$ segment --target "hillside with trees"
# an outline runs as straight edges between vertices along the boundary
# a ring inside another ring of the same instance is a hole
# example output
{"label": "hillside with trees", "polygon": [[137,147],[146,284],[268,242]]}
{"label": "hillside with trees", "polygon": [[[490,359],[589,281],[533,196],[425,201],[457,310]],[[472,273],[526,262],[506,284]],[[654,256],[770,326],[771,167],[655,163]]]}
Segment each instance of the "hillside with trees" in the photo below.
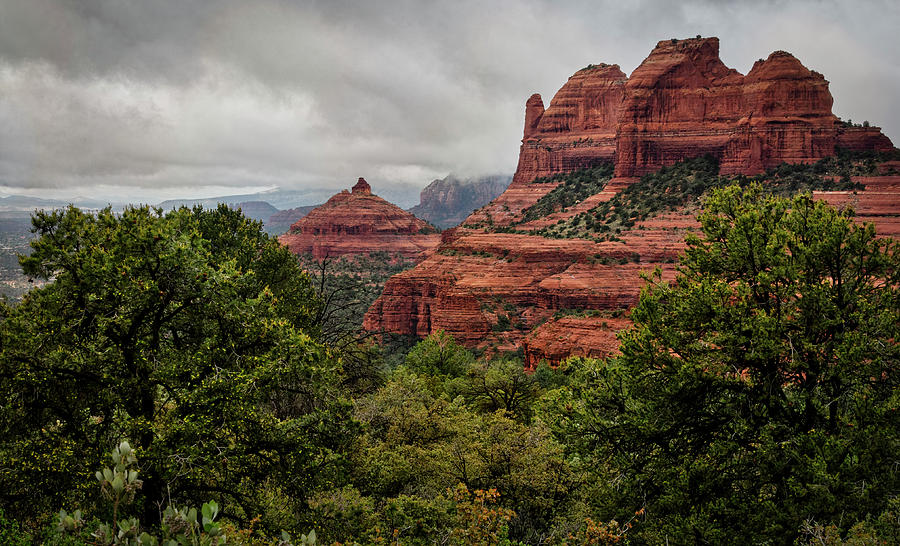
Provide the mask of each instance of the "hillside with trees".
{"label": "hillside with trees", "polygon": [[[671,283],[651,275],[631,316],[634,326],[621,335],[620,353],[605,359],[574,358],[527,373],[516,355],[479,356],[439,331],[408,347],[353,336],[352,292],[344,298],[339,280],[311,277],[292,254],[250,221],[228,207],[86,213],[75,208],[35,215],[32,253],[21,261],[26,274],[47,282],[0,311],[0,536],[3,543],[96,544],[659,544],[663,543],[892,544],[900,541],[898,376],[900,325],[900,250],[896,241],[877,237],[871,225],[855,223],[852,209],[837,210],[804,194],[787,199],[750,184],[713,189],[703,201],[699,232],[689,237]],[[349,275],[345,263],[332,273]]]}

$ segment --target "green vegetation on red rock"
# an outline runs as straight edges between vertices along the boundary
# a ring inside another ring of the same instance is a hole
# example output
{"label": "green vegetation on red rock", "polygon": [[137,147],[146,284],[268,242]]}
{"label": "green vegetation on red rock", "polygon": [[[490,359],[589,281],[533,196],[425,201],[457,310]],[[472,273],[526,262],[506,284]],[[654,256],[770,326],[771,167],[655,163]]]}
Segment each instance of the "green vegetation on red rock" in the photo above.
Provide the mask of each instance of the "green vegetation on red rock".
{"label": "green vegetation on red rock", "polygon": [[612,178],[613,170],[613,164],[606,164],[593,168],[580,170],[564,175],[553,176],[537,179],[531,183],[549,183],[556,182],[560,184],[523,212],[522,222],[534,220],[575,205],[584,199],[602,191],[608,181]]}
{"label": "green vegetation on red rock", "polygon": [[[604,240],[614,237],[616,233],[633,228],[636,222],[667,212],[681,209],[698,210],[702,196],[712,189],[734,184],[745,186],[753,182],[759,182],[770,192],[780,195],[791,195],[804,191],[847,191],[863,189],[849,179],[851,175],[873,175],[878,173],[878,164],[897,154],[867,154],[845,152],[837,156],[824,159],[812,164],[783,164],[757,176],[719,176],[718,162],[710,156],[687,160],[645,175],[619,192],[608,201],[602,203],[590,210],[561,221],[555,225],[540,229],[533,233],[553,238],[570,238],[575,237]],[[573,173],[554,177],[562,182],[559,188],[564,188],[585,176],[587,171],[577,171]],[[528,216],[533,207],[523,214],[523,221],[536,219]]]}

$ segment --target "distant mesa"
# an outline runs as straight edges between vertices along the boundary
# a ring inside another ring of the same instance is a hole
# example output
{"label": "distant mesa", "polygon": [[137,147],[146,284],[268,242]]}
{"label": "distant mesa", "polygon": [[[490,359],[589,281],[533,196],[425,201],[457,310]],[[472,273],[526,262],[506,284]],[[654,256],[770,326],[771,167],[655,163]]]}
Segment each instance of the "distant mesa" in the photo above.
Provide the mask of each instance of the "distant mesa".
{"label": "distant mesa", "polygon": [[269,203],[264,201],[250,201],[237,204],[236,208],[239,208],[246,217],[257,221],[267,222],[271,216],[280,211]]}
{"label": "distant mesa", "polygon": [[284,210],[277,211],[269,217],[265,224],[266,231],[271,234],[278,235],[286,233],[292,225],[304,217],[310,212],[321,205],[312,205],[308,206],[296,207]]}
{"label": "distant mesa", "polygon": [[441,237],[437,229],[423,220],[372,193],[371,187],[364,178],[360,178],[350,191],[345,190],[332,196],[326,203],[314,209],[292,225],[286,234],[279,237],[279,241],[298,254],[308,253],[317,259],[348,255],[367,254],[371,252],[381,251],[417,260],[422,259],[439,243]]}

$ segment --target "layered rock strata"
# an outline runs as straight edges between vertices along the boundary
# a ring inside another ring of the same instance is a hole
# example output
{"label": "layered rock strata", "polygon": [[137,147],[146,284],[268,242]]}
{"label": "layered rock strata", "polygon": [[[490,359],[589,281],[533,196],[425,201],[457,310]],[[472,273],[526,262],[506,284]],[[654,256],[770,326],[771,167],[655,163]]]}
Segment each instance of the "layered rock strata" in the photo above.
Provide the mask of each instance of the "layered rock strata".
{"label": "layered rock strata", "polygon": [[756,62],[746,76],[727,66],[719,59],[719,42],[717,38],[660,41],[643,63],[627,78],[617,65],[591,65],[575,73],[557,93],[545,111],[540,95],[532,95],[526,103],[525,127],[519,162],[513,184],[526,184],[539,177],[586,167],[605,161],[615,161],[617,177],[636,177],[690,157],[711,153],[720,160],[723,174],[755,174],[781,163],[812,162],[834,154],[836,147],[887,151],[894,147],[877,127],[847,127],[831,112],[833,100],[823,75],[809,70],[788,52],[778,51]]}
{"label": "layered rock strata", "polygon": [[335,195],[292,225],[287,233],[279,237],[279,241],[290,248],[293,253],[308,253],[317,259],[353,254],[364,254],[381,251],[414,259],[421,259],[440,242],[440,235],[433,226],[372,193],[370,186],[362,177],[350,191],[345,190]]}
{"label": "layered rock strata", "polygon": [[558,366],[562,361],[571,356],[602,358],[618,353],[619,341],[617,337],[618,332],[631,326],[631,321],[621,318],[614,318],[599,316],[564,316],[541,325],[530,332],[522,341],[525,368],[532,371],[542,362],[552,367]]}
{"label": "layered rock strata", "polygon": [[[717,38],[662,41],[629,78],[615,65],[592,65],[573,74],[546,109],[539,94],[528,98],[518,168],[508,189],[495,200],[472,215],[459,227],[444,232],[439,249],[416,267],[392,278],[365,317],[366,329],[422,336],[442,328],[467,345],[523,346],[528,366],[545,359],[552,364],[570,354],[601,356],[612,350],[614,327],[591,318],[548,319],[562,309],[625,311],[635,303],[645,282],[640,274],[660,267],[663,279],[671,279],[687,231],[697,230],[696,209],[666,212],[636,222],[610,240],[545,238],[534,232],[572,217],[612,198],[640,175],[687,158],[710,154],[718,158],[722,174],[754,174],[783,162],[810,162],[835,154],[838,147],[867,152],[893,150],[893,145],[877,128],[848,126],[831,113],[832,100],[825,77],[807,69],[789,53],[777,52],[756,63],[746,76],[724,65],[718,57]],[[837,205],[853,205],[862,221],[874,221],[881,235],[900,235],[900,176],[854,177],[867,188],[858,192],[816,192],[816,197]],[[544,177],[593,166],[601,162],[613,162],[616,176],[599,192],[568,208],[525,223],[522,213],[560,184]]]}

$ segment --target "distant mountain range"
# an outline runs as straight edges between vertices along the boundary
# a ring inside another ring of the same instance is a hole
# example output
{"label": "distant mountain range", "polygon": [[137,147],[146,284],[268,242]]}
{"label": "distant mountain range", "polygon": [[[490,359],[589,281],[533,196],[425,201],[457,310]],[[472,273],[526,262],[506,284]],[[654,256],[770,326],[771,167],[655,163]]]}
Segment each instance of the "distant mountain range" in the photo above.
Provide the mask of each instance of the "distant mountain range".
{"label": "distant mountain range", "polygon": [[38,209],[49,209],[62,208],[72,204],[84,209],[97,209],[105,207],[108,203],[100,200],[85,198],[78,198],[69,201],[65,200],[47,199],[17,195],[11,195],[4,197],[0,197],[0,212],[28,212]]}
{"label": "distant mountain range", "polygon": [[[386,186],[379,192],[384,199],[442,228],[450,227],[457,224],[475,209],[485,204],[502,192],[512,177],[508,175],[499,175],[461,179],[451,174],[443,179],[433,181],[419,194],[420,204],[414,204],[419,188],[410,184]],[[275,235],[285,233],[292,224],[326,201],[334,193],[334,189],[317,188],[306,190],[290,190],[278,189],[262,192],[193,199],[174,199],[162,201],[156,205],[164,210],[170,210],[183,206],[192,207],[197,205],[210,208],[222,203],[234,208],[240,208],[247,217],[264,223],[267,232]],[[17,195],[0,197],[0,216],[8,218],[17,217],[27,217],[33,210],[63,208],[71,204],[83,209],[99,209],[110,206],[119,211],[127,205],[88,198],[77,198],[73,200],[49,199]]]}
{"label": "distant mountain range", "polygon": [[248,194],[240,194],[194,199],[177,199],[165,200],[157,205],[165,210],[185,206],[191,207],[197,205],[207,208],[216,206],[220,203],[231,205],[254,202],[263,202],[267,203],[276,209],[281,210],[324,202],[334,193],[334,189],[324,189],[319,188],[307,190],[290,190],[278,189]]}

